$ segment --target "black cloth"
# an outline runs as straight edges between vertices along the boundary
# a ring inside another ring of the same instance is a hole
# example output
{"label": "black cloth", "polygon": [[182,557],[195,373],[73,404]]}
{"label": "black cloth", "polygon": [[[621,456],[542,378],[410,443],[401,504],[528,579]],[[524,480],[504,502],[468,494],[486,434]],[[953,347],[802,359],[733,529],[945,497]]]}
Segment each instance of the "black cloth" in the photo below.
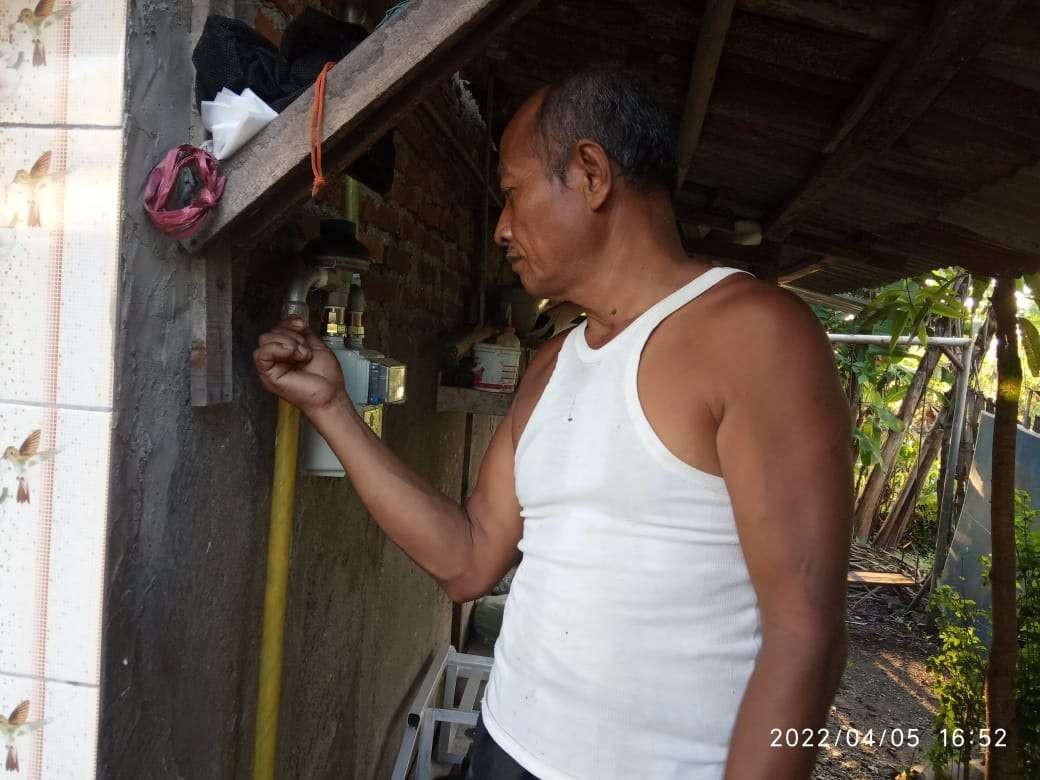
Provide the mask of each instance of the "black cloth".
{"label": "black cloth", "polygon": [[525,769],[504,751],[492,738],[484,726],[482,717],[478,717],[473,740],[469,750],[463,761],[462,767],[464,780],[539,780],[536,776]]}
{"label": "black cloth", "polygon": [[[223,87],[239,94],[248,87],[279,114],[313,84],[325,63],[342,59],[368,35],[363,27],[340,20],[313,8],[307,8],[291,21],[284,32],[280,49],[240,20],[213,15],[208,17],[202,34],[192,54],[192,59],[196,72],[196,92],[199,102],[212,100]],[[384,194],[391,189],[395,156],[392,130],[378,141],[348,169],[350,174],[375,191]]]}

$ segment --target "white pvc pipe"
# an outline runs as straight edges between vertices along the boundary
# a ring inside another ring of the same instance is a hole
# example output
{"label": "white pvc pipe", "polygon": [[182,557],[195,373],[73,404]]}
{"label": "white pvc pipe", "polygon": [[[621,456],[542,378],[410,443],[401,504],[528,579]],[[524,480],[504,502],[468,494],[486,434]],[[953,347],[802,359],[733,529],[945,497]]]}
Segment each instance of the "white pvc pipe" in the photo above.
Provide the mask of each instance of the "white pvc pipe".
{"label": "white pvc pipe", "polygon": [[[827,333],[829,340],[833,343],[884,344],[891,343],[891,337],[883,335]],[[964,346],[972,342],[972,338],[964,337],[947,337],[935,336],[927,338],[927,346]],[[897,344],[921,346],[922,342],[916,337],[901,336],[897,340]]]}

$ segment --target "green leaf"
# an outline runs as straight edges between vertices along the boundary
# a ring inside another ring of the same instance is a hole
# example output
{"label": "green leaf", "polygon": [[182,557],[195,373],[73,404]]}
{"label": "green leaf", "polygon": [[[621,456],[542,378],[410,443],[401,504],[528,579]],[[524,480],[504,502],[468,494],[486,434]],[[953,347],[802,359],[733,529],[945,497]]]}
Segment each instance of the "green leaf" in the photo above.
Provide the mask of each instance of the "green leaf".
{"label": "green leaf", "polygon": [[860,314],[861,318],[858,329],[860,333],[869,333],[868,328],[875,323],[889,319],[897,309],[896,304],[887,304],[869,312],[869,307],[862,310]]}
{"label": "green leaf", "polygon": [[885,395],[886,402],[891,403],[896,403],[901,401],[906,395],[909,389],[909,385],[901,385],[894,388]]}
{"label": "green leaf", "polygon": [[859,444],[859,453],[860,461],[863,466],[868,468],[880,462],[881,456],[880,445],[875,439],[865,434],[858,429],[854,429],[853,433]]}
{"label": "green leaf", "polygon": [[882,407],[878,409],[879,418],[885,427],[892,431],[901,432],[904,427],[904,422],[887,408]]}
{"label": "green leaf", "polygon": [[[922,305],[909,329],[911,335],[916,334],[925,345],[927,342],[927,335],[925,327],[926,320],[930,313],[935,302],[931,300],[926,302]],[[924,333],[923,337],[920,333]]]}
{"label": "green leaf", "polygon": [[899,310],[892,319],[891,334],[891,339],[889,345],[890,352],[895,349],[899,337],[903,335],[903,331],[910,316],[910,311],[906,310]]}
{"label": "green leaf", "polygon": [[958,319],[963,317],[965,313],[965,309],[963,305],[950,303],[939,301],[934,301],[932,308],[934,313],[946,317],[954,319]]}
{"label": "green leaf", "polygon": [[1026,356],[1029,369],[1034,377],[1040,376],[1040,333],[1032,322],[1020,316],[1017,320],[1020,333],[1022,337],[1022,346]]}

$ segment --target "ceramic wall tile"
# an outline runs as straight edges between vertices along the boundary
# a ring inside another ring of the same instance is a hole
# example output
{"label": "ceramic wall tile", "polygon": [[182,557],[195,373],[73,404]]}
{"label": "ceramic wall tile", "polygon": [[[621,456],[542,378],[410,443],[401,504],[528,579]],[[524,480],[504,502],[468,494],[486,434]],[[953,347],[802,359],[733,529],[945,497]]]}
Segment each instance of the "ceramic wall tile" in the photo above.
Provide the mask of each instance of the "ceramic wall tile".
{"label": "ceramic wall tile", "polygon": [[[0,129],[0,180],[8,183],[0,206],[0,224],[16,223],[14,228],[0,229],[0,394],[0,401],[55,403],[92,408],[107,408],[110,404],[112,384],[112,352],[118,249],[121,130]],[[37,188],[29,187],[18,171],[31,171],[37,162]],[[60,306],[46,305],[54,296],[60,297]],[[57,343],[56,355],[48,356],[49,346]],[[56,371],[47,375],[51,363]]]}
{"label": "ceramic wall tile", "polygon": [[115,126],[121,124],[126,5],[124,0],[55,1],[52,12],[41,19],[35,16],[42,8],[31,0],[0,0],[0,29],[5,33],[0,40],[0,122],[42,124],[106,125]]}
{"label": "ceramic wall tile", "polygon": [[[13,584],[0,603],[0,673],[36,674],[77,683],[97,684],[99,676],[101,600],[103,581],[105,520],[107,511],[109,450],[111,413],[0,404],[0,443],[18,448],[36,431],[40,431],[38,453],[23,470],[15,462],[19,457],[9,454],[0,465],[0,546],[8,553],[0,559],[0,573]],[[46,629],[41,635],[36,627],[44,625]]]}
{"label": "ceramic wall tile", "polygon": [[0,603],[0,673],[32,675],[34,668],[34,629],[37,612],[35,602],[38,587],[37,564],[41,501],[32,502],[32,487],[39,484],[38,474],[29,474],[25,485],[31,499],[27,502],[18,502],[18,472],[8,453],[9,446],[19,450],[33,432],[45,428],[48,410],[44,408],[0,404],[0,448],[6,455],[0,463],[0,548],[5,552],[0,558],[0,581],[6,583]]}
{"label": "ceramic wall tile", "polygon": [[[19,765],[19,773],[10,777],[67,778],[71,780],[93,777],[97,758],[96,752],[99,693],[97,686],[82,686],[53,681],[39,681],[0,673],[0,708],[7,717],[22,701],[29,701],[27,726],[32,730],[16,738],[14,747]],[[0,751],[7,751],[1,742]],[[5,754],[0,761],[7,761]]]}

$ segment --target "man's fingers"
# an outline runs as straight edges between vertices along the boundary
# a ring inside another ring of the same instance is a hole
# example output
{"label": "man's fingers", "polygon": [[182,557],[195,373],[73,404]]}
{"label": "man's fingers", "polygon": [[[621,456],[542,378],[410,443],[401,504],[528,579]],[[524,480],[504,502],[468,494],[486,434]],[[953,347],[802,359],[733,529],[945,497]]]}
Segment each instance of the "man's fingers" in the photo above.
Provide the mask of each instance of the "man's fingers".
{"label": "man's fingers", "polygon": [[311,356],[311,348],[304,339],[296,334],[288,335],[278,332],[270,332],[260,336],[260,345],[265,346],[269,344],[280,344],[284,346],[289,350],[290,356],[288,359],[299,361],[309,360]]}
{"label": "man's fingers", "polygon": [[292,331],[281,327],[277,327],[261,335],[260,340],[261,346],[268,341],[278,340],[289,343],[295,343],[301,345],[306,345],[306,337],[297,332]]}
{"label": "man's fingers", "polygon": [[277,363],[298,362],[303,359],[299,354],[300,346],[295,344],[289,344],[279,341],[272,341],[253,351],[254,363],[261,372],[270,372]]}

